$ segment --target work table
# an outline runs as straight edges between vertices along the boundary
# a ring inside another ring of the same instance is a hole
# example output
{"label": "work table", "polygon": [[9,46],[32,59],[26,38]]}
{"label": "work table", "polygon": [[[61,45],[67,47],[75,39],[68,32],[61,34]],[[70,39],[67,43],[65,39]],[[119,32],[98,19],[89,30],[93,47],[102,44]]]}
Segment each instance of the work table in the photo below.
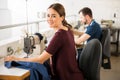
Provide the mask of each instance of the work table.
{"label": "work table", "polygon": [[27,78],[27,76],[28,78],[30,74],[29,70],[22,69],[14,67],[13,67],[9,69],[4,66],[4,64],[0,64],[0,79],[7,80],[23,80]]}
{"label": "work table", "polygon": [[[27,78],[28,79],[30,75],[30,71],[28,70],[23,69],[15,67],[9,68],[5,67],[4,64],[4,58],[3,58],[1,59],[0,60],[0,80],[25,80]],[[18,54],[17,54],[14,56],[21,57],[26,57],[27,55],[27,54],[23,52],[24,53]],[[34,54],[29,55],[29,57],[34,57],[39,55],[41,54],[32,53]]]}
{"label": "work table", "polygon": [[2,59],[4,58],[0,59],[0,80],[23,80],[29,77],[30,73],[30,71],[28,70],[17,68],[16,67],[8,68],[4,66],[4,59]]}

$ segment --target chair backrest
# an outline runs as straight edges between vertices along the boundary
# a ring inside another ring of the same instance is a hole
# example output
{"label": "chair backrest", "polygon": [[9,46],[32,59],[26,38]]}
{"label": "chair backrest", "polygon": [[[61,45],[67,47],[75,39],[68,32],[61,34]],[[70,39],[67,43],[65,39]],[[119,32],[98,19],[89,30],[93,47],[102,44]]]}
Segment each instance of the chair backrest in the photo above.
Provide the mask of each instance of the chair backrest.
{"label": "chair backrest", "polygon": [[93,39],[89,41],[83,49],[81,53],[81,54],[78,59],[78,63],[80,68],[80,71],[81,69],[85,78],[85,80],[100,80],[100,69],[101,65],[102,51],[102,47],[100,41],[97,39]]}
{"label": "chair backrest", "polygon": [[107,29],[102,29],[102,34],[100,42],[101,42],[102,46],[102,53],[104,57],[110,57],[111,56],[110,49],[110,29],[106,28]]}
{"label": "chair backrest", "polygon": [[111,55],[110,50],[110,29],[108,28],[104,28],[106,29],[102,29],[102,34],[100,42],[101,42],[102,46],[102,67],[105,69],[111,69],[111,63],[110,59]]}

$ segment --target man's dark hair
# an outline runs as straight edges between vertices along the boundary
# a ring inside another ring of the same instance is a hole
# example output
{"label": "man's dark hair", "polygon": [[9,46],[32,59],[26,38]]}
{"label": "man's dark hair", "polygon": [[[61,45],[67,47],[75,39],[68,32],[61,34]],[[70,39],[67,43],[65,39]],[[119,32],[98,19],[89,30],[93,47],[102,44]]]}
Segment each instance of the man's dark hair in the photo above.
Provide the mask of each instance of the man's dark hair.
{"label": "man's dark hair", "polygon": [[93,17],[92,14],[92,10],[90,8],[86,7],[82,8],[79,12],[79,15],[81,11],[82,12],[84,16],[88,15],[92,18]]}

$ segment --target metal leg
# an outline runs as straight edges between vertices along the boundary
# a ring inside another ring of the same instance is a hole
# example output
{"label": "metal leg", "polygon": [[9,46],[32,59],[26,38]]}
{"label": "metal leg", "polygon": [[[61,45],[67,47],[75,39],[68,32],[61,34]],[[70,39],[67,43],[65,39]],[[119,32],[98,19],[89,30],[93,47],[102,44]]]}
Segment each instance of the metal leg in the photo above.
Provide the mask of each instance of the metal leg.
{"label": "metal leg", "polygon": [[117,38],[116,47],[116,51],[118,54],[119,50],[119,31],[118,29]]}
{"label": "metal leg", "polygon": [[116,42],[111,42],[111,44],[115,44],[116,46],[116,50],[115,55],[118,56],[119,56],[119,35],[120,29],[117,29],[117,37]]}

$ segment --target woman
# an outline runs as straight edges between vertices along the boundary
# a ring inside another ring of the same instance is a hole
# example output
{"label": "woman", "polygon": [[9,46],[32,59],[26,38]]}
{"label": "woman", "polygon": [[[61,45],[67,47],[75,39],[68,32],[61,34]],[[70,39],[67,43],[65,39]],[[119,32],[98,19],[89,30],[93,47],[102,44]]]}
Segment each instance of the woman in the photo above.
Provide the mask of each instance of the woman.
{"label": "woman", "polygon": [[73,34],[71,30],[71,28],[72,26],[67,23],[65,19],[65,10],[63,6],[59,3],[55,3],[51,5],[50,5],[47,11],[47,21],[50,26],[50,27],[54,29],[56,33],[54,35],[47,48],[46,49],[40,56],[32,58],[19,58],[12,56],[7,57],[6,56],[5,61],[24,61],[33,62],[37,62],[42,64],[51,57],[52,57],[52,64],[53,74],[55,75],[56,79],[57,80],[83,80],[83,76],[80,70],[79,69],[76,59],[76,55],[75,44]]}

